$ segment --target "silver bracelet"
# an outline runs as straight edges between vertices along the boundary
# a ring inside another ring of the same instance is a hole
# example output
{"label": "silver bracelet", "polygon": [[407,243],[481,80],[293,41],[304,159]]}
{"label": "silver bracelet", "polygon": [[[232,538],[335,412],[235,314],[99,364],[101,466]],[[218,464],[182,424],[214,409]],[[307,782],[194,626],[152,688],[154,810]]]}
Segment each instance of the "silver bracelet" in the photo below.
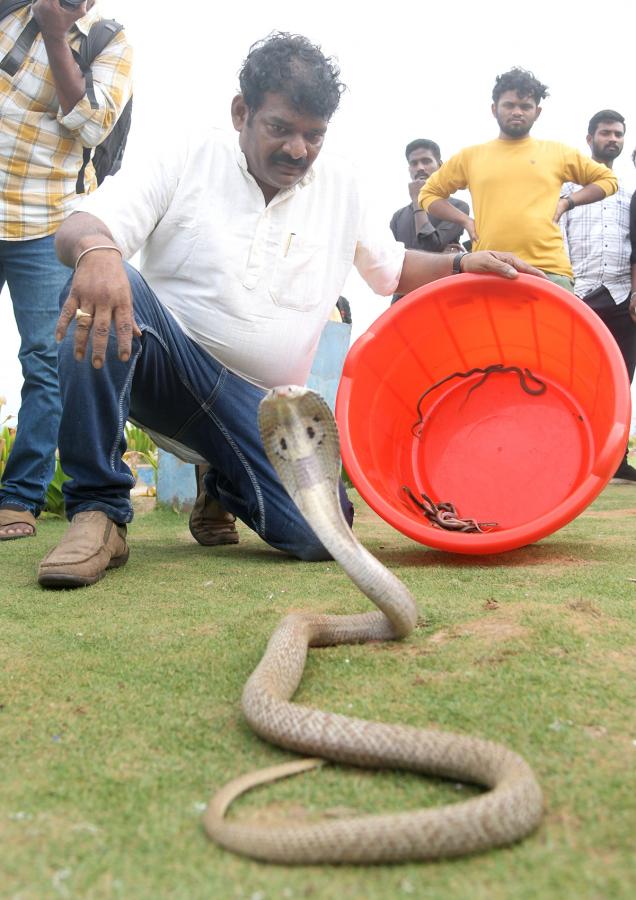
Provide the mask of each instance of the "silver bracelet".
{"label": "silver bracelet", "polygon": [[78,266],[82,258],[88,253],[95,250],[113,250],[119,253],[123,261],[123,252],[117,246],[113,245],[95,245],[84,250],[80,253],[75,261],[74,270],[77,271]]}

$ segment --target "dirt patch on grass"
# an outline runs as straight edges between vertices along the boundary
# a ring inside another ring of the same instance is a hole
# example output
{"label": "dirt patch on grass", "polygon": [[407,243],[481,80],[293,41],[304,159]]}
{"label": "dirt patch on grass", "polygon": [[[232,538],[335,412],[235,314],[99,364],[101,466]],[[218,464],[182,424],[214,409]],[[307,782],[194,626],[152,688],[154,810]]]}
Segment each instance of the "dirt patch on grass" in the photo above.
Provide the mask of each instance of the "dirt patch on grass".
{"label": "dirt patch on grass", "polygon": [[583,598],[577,598],[566,601],[566,607],[573,611],[595,619],[601,618],[602,614],[599,608],[593,604],[591,600]]}
{"label": "dirt patch on grass", "polygon": [[195,626],[191,630],[191,634],[198,636],[209,636],[214,637],[218,635],[220,630],[217,624],[208,622]]}
{"label": "dirt patch on grass", "polygon": [[585,597],[567,598],[563,602],[563,606],[567,612],[567,623],[577,634],[586,635],[596,632],[601,626],[604,634],[608,635],[613,633],[618,635],[622,630],[622,623],[617,619],[603,611],[598,602]]}
{"label": "dirt patch on grass", "polygon": [[597,659],[602,660],[604,664],[612,669],[621,671],[626,675],[636,676],[636,646],[629,646],[619,650],[604,650],[594,654]]}
{"label": "dirt patch on grass", "polygon": [[581,515],[585,518],[610,519],[616,519],[626,517],[632,517],[636,516],[636,508],[619,508],[621,509],[605,510],[593,510],[585,512]]}
{"label": "dirt patch on grass", "polygon": [[480,619],[438,631],[428,637],[427,644],[440,645],[459,638],[473,638],[490,643],[497,643],[527,636],[529,633],[529,629],[509,619],[496,617],[496,618]]}

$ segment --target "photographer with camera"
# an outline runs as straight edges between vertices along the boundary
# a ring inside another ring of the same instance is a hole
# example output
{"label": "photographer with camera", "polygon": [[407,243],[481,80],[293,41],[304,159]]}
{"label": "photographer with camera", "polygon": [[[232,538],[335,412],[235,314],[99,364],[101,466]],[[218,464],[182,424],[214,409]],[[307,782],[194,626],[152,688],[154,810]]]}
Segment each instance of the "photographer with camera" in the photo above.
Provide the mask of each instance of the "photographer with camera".
{"label": "photographer with camera", "polygon": [[36,518],[44,505],[48,485],[54,473],[60,411],[55,334],[59,295],[71,271],[58,261],[54,247],[54,233],[83,197],[97,186],[94,169],[88,160],[92,149],[100,145],[111,132],[131,95],[132,51],[120,26],[106,22],[108,33],[96,42],[100,51],[85,65],[83,51],[95,36],[94,28],[103,20],[92,0],[0,0],[0,286],[8,285],[21,342],[20,357],[24,381],[15,442],[0,487],[0,541],[35,535]]}

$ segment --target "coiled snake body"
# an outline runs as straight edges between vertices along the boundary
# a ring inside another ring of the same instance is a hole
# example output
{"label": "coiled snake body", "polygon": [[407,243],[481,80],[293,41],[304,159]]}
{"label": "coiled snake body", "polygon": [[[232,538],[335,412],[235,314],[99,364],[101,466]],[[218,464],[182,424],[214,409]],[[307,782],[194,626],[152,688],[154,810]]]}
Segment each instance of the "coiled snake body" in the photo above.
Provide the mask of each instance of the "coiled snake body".
{"label": "coiled snake body", "polygon": [[[270,640],[264,656],[244,687],[242,709],[252,729],[266,740],[290,750],[319,757],[278,766],[231,781],[211,799],[203,820],[208,836],[227,849],[262,860],[284,863],[383,863],[457,856],[504,845],[522,838],[536,828],[542,816],[542,794],[533,773],[522,758],[501,745],[468,736],[350,718],[289,702],[302,678],[308,647],[404,638],[414,629],[417,615],[415,600],[404,585],[360,545],[343,518],[338,497],[339,445],[336,424],[326,402],[306,388],[286,387],[271,390],[260,404],[259,425],[267,454],[288,492],[326,548],[380,611],[356,615],[291,614],[280,623]],[[325,759],[363,767],[401,769],[481,785],[490,790],[467,801],[436,808],[397,813],[356,816],[308,824],[300,823],[280,826],[249,824],[224,818],[232,799],[254,786],[317,766]]]}

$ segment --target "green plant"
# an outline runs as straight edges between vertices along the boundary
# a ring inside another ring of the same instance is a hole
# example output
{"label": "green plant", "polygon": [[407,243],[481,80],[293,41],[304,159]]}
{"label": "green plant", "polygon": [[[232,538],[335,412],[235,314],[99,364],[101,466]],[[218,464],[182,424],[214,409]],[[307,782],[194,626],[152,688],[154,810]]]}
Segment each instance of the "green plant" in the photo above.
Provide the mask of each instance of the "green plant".
{"label": "green plant", "polygon": [[[2,429],[0,432],[0,481],[1,481],[7,461],[15,439],[15,428],[10,427],[6,424],[13,418],[9,415],[4,418],[0,418],[0,425]],[[6,402],[5,398],[0,395],[0,415],[1,417],[2,409]]]}
{"label": "green plant", "polygon": [[131,423],[127,423],[125,429],[125,435],[128,449],[125,457],[132,452],[138,454],[147,463],[153,466],[156,472],[158,463],[157,458],[157,447],[145,431]]}
{"label": "green plant", "polygon": [[[64,517],[64,501],[61,486],[68,478],[62,470],[59,459],[56,453],[56,467],[53,479],[48,487],[44,510],[56,516]],[[7,462],[15,440],[16,429],[6,425],[13,417],[8,415],[4,420],[0,420],[2,427],[0,434],[0,482],[1,482]],[[5,403],[5,398],[0,396],[0,414]]]}
{"label": "green plant", "polygon": [[[145,432],[136,426],[127,423],[125,431],[128,450],[124,457],[136,477],[137,466],[144,463],[152,466],[156,474],[158,462],[156,446]],[[63,471],[56,452],[56,465],[54,477],[48,487],[44,510],[58,517],[64,517],[64,499],[61,485],[69,479]],[[8,415],[4,420],[0,419],[0,476],[1,481],[15,438],[16,429],[7,424],[13,417]],[[5,404],[5,398],[0,396],[0,415]]]}
{"label": "green plant", "polygon": [[65,481],[69,480],[69,476],[64,473],[61,466],[59,458],[56,453],[56,466],[54,476],[48,487],[44,510],[63,519],[65,512],[64,499],[62,491],[62,486]]}
{"label": "green plant", "polygon": [[[125,433],[128,448],[123,458],[131,470],[137,482],[139,478],[139,466],[149,465],[153,468],[155,484],[157,479],[158,461],[158,455],[157,448],[148,435],[140,428],[127,422]],[[147,495],[156,496],[155,486],[148,486]]]}

